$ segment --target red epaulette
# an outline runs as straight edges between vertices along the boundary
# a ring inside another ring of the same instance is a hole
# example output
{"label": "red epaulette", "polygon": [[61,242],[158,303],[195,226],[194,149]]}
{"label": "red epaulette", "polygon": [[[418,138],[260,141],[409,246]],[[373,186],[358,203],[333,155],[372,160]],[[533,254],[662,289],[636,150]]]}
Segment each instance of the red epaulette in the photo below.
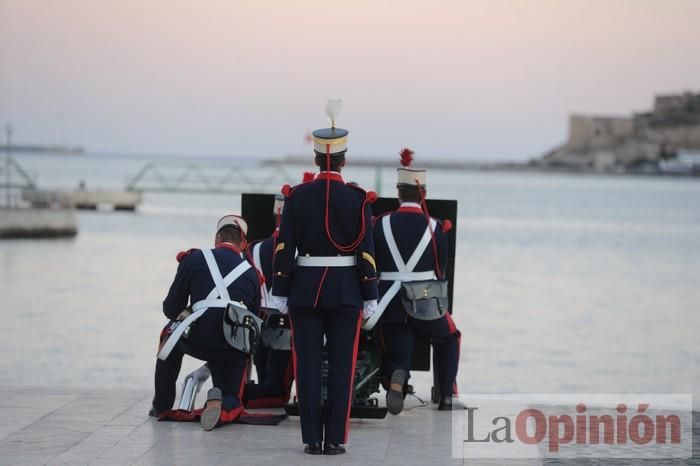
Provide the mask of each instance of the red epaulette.
{"label": "red epaulette", "polygon": [[300,186],[310,183],[316,180],[314,179],[316,178],[310,178],[305,175],[304,180],[300,183],[296,185],[292,186],[288,184],[286,184],[282,187],[281,192],[285,197],[286,198],[290,198],[295,190]]}
{"label": "red epaulette", "polygon": [[179,264],[183,259],[194,251],[200,250],[196,248],[192,248],[184,251],[180,251],[176,256],[176,259]]}

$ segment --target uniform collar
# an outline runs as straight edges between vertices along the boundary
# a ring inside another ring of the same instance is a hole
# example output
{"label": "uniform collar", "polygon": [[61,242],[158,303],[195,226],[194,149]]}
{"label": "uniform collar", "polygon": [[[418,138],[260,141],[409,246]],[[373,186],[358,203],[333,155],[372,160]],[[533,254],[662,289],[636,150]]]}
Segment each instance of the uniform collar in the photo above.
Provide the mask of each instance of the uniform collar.
{"label": "uniform collar", "polygon": [[224,248],[229,249],[233,251],[238,254],[241,252],[239,248],[233,244],[228,242],[221,242],[215,244],[215,248]]}
{"label": "uniform collar", "polygon": [[423,211],[420,205],[420,204],[412,202],[402,202],[397,212],[406,213],[412,213],[423,214]]}
{"label": "uniform collar", "polygon": [[331,171],[322,171],[316,176],[315,180],[326,180],[328,179],[332,181],[337,181],[343,183],[344,183],[344,181],[340,173],[339,172]]}

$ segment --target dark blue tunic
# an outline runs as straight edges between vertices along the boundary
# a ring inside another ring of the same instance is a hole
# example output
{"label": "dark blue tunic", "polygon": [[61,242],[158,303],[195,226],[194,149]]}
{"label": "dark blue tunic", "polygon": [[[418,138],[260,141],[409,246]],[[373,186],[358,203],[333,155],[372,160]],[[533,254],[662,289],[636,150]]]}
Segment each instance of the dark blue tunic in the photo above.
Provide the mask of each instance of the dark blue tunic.
{"label": "dark blue tunic", "polygon": [[[340,175],[322,172],[315,180],[296,186],[288,196],[283,213],[274,262],[273,294],[280,296],[289,296],[289,307],[318,308],[332,308],[340,306],[350,306],[360,309],[365,300],[377,299],[377,289],[370,205],[365,202],[367,193],[359,187],[345,184]],[[359,235],[361,219],[360,213],[364,203],[365,234],[355,253],[357,260],[357,267],[298,267],[295,263],[294,252],[298,249],[299,255],[322,256],[353,255],[353,252],[340,252],[328,239],[325,227],[326,177],[331,177],[329,228],[335,242],[345,246],[350,243]]]}
{"label": "dark blue tunic", "polygon": [[[173,319],[188,306],[207,297],[214,287],[214,283],[201,250],[195,249],[185,256],[180,263],[175,277],[168,293],[163,303],[163,312],[168,318]],[[223,316],[223,309],[217,308],[211,308],[204,313],[192,326],[187,340],[206,346],[220,348],[228,347],[224,339],[222,326]],[[258,278],[256,270],[252,267],[227,288],[232,301],[242,301],[251,312],[257,313],[260,299],[260,291]],[[225,245],[217,245],[213,252],[221,273],[224,277],[244,260],[241,255]]]}
{"label": "dark blue tunic", "polygon": [[[402,207],[396,211],[385,215],[390,215],[391,226],[398,249],[404,262],[408,261],[425,232],[428,222],[420,208]],[[397,269],[388,247],[382,222],[383,215],[377,219],[374,226],[374,241],[377,267],[380,272],[395,272]],[[434,231],[439,263],[443,276],[445,276],[448,257],[448,249],[447,236],[443,231],[441,222],[438,220]],[[398,293],[387,307],[379,323],[398,322],[405,322],[406,314],[402,306]],[[415,267],[414,272],[432,271],[436,270],[434,249],[430,243]],[[383,296],[394,281],[380,280],[379,285],[379,297]]]}

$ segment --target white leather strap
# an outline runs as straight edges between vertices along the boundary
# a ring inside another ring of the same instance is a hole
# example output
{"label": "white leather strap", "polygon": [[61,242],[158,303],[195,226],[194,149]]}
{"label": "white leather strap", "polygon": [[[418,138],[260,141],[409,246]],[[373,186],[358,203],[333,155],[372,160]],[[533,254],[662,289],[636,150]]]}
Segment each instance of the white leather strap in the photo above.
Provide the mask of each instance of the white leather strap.
{"label": "white leather strap", "polygon": [[157,358],[165,361],[187,328],[203,314],[208,308],[203,308],[195,312],[194,312],[180,323],[168,338],[159,352]]}
{"label": "white leather strap", "polygon": [[376,324],[383,314],[389,304],[400,290],[401,283],[405,281],[429,280],[435,278],[434,271],[420,272],[414,272],[413,270],[429,245],[432,237],[431,230],[434,230],[437,223],[434,219],[430,218],[430,225],[426,229],[417,246],[409,258],[408,262],[404,263],[403,259],[399,251],[391,226],[390,215],[387,215],[382,218],[382,223],[384,234],[389,250],[398,272],[380,272],[380,280],[395,280],[378,302],[377,310],[365,323],[362,327],[366,330],[371,330]]}
{"label": "white leather strap", "polygon": [[210,274],[214,282],[216,290],[217,290],[220,297],[228,302],[230,299],[226,285],[224,284],[224,280],[221,274],[217,263],[211,250],[207,249],[202,250],[206,262],[209,269]]}
{"label": "white leather strap", "polygon": [[[406,264],[406,271],[413,272],[414,269],[430,243],[432,238],[432,233],[435,229],[437,222],[431,218],[429,227],[427,227],[419,243],[411,256]],[[392,233],[392,240],[396,241],[395,240]]]}
{"label": "white leather strap", "polygon": [[[210,249],[204,249],[202,251],[210,273],[215,284],[215,286],[205,299],[199,301],[192,304],[192,314],[182,321],[168,338],[158,354],[158,358],[162,360],[166,359],[184,333],[190,326],[193,323],[210,308],[226,308],[231,301],[227,288],[245,273],[251,266],[248,262],[244,260],[223,278],[222,277],[215,259]],[[240,303],[233,303],[240,306]]]}
{"label": "white leather strap", "polygon": [[[262,268],[261,255],[261,250],[262,242],[258,242],[253,246],[252,250],[253,260],[253,264],[261,276],[264,276]],[[260,286],[260,291],[262,302],[262,307],[269,307],[269,295],[266,283],[262,283]]]}
{"label": "white leather strap", "polygon": [[297,265],[304,267],[348,267],[356,265],[356,256],[297,256]]}
{"label": "white leather strap", "polygon": [[263,273],[262,269],[261,254],[261,250],[262,242],[258,242],[260,243],[256,243],[253,247],[253,262],[255,267],[261,274]]}
{"label": "white leather strap", "polygon": [[[237,266],[223,278],[224,286],[225,284],[226,289],[241,276],[251,267],[247,261],[243,261]],[[206,299],[214,299],[220,296],[216,287],[209,293]]]}
{"label": "white leather strap", "polygon": [[378,280],[387,281],[403,281],[401,282],[414,281],[429,280],[436,279],[434,271],[427,271],[423,272],[381,272]]}
{"label": "white leather strap", "polygon": [[382,222],[384,234],[385,239],[389,248],[390,253],[397,269],[399,271],[403,272],[408,271],[400,253],[394,237],[390,221],[391,215],[387,215],[382,218]]}

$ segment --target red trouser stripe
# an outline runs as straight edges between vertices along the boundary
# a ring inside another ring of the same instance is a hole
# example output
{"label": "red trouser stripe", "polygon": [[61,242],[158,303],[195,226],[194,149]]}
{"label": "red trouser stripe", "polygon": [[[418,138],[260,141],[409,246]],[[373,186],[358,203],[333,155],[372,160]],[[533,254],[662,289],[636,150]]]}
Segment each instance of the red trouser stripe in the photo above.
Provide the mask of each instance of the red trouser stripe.
{"label": "red trouser stripe", "polygon": [[241,405],[229,411],[222,411],[220,417],[220,421],[223,423],[229,423],[234,421],[239,418],[243,411],[243,406]]}
{"label": "red trouser stripe", "polygon": [[220,417],[220,421],[224,423],[229,423],[235,421],[244,412],[243,401],[243,396],[245,388],[247,378],[248,366],[246,366],[243,371],[239,388],[237,396],[239,400],[240,406],[228,411],[222,410]]}
{"label": "red trouser stripe", "polygon": [[454,334],[458,331],[454,322],[451,316],[451,314],[447,313],[446,312],[445,316],[447,320],[449,331],[450,334]]}
{"label": "red trouser stripe", "polygon": [[349,422],[351,409],[352,405],[353,391],[354,378],[358,351],[360,330],[362,321],[362,310],[360,310],[357,323],[352,358],[350,379],[349,384],[349,394],[348,405],[346,415],[344,443],[347,443],[349,431]]}
{"label": "red trouser stripe", "polygon": [[243,397],[245,388],[245,386],[247,379],[248,366],[247,365],[243,371],[239,388],[238,395],[239,402],[242,404]]}

